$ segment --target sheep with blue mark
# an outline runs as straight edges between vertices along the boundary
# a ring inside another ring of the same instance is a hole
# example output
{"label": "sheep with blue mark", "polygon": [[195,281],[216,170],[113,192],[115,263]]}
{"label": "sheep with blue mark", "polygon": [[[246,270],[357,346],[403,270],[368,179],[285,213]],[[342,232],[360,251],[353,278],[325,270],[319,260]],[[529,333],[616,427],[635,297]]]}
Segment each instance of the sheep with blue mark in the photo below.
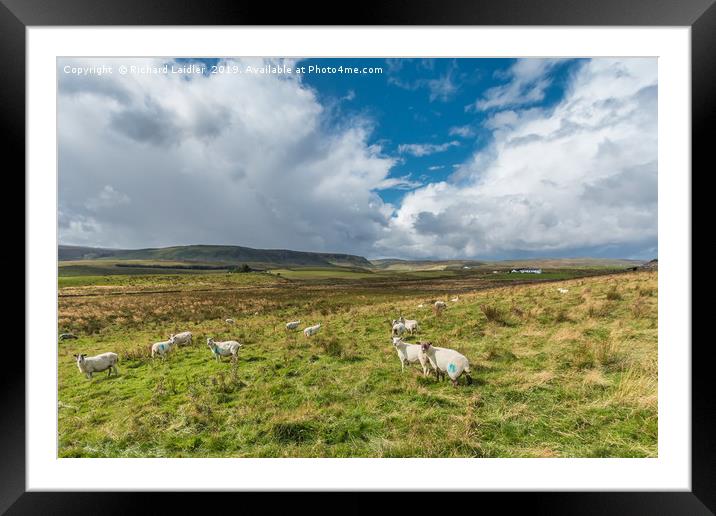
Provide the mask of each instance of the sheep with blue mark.
{"label": "sheep with blue mark", "polygon": [[455,387],[457,387],[457,380],[464,372],[468,384],[472,384],[472,379],[470,375],[470,369],[468,360],[465,356],[454,350],[450,349],[433,346],[431,342],[420,342],[421,350],[421,354],[429,361],[431,366],[435,370],[438,381],[447,373]]}
{"label": "sheep with blue mark", "polygon": [[175,346],[175,339],[173,335],[169,340],[157,342],[151,345],[151,357],[153,358],[158,355],[163,359],[165,358],[167,353]]}

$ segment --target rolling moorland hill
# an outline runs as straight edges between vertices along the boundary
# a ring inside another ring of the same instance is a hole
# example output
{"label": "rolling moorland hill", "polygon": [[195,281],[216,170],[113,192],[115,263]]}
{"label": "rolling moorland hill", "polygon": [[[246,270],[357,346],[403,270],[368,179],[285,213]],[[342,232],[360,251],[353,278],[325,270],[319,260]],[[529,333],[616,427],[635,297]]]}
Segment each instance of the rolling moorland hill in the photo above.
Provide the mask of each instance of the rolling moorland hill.
{"label": "rolling moorland hill", "polygon": [[195,245],[129,250],[60,245],[58,249],[58,260],[65,261],[106,259],[125,260],[153,260],[195,262],[215,262],[227,264],[255,263],[309,266],[330,266],[371,267],[371,263],[363,257],[349,254],[305,252],[279,249],[256,249],[238,246],[208,245]]}

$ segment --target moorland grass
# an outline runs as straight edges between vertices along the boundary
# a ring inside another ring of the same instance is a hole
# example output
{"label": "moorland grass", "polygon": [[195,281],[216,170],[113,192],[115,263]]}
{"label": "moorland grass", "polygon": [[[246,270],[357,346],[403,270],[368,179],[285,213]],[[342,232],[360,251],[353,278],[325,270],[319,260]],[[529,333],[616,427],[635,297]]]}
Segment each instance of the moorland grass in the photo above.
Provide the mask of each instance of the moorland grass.
{"label": "moorland grass", "polygon": [[[657,272],[640,272],[462,293],[438,318],[430,305],[454,290],[450,278],[441,278],[428,290],[407,290],[385,287],[366,289],[293,283],[288,287],[222,292],[192,292],[190,282],[186,291],[169,294],[123,295],[59,298],[60,330],[77,332],[79,340],[58,343],[59,456],[71,457],[656,457],[657,449]],[[390,341],[390,320],[399,314],[419,320],[421,331],[406,341],[432,340],[436,345],[456,349],[469,357],[474,383],[453,388],[450,383],[422,377],[417,366],[403,372]],[[99,374],[89,381],[79,373],[71,355],[79,351],[90,354],[111,350],[121,354],[118,377]],[[163,360],[149,358],[149,344],[183,329],[194,332],[194,345],[181,347]],[[205,342],[207,337],[239,340],[244,343],[237,362],[213,360]],[[321,332],[310,338],[285,330],[284,322],[299,319],[306,325],[322,322]],[[188,275],[180,281],[203,281],[206,275]],[[568,294],[557,293],[558,285],[569,288]],[[236,318],[235,326],[223,322],[226,317]]]}

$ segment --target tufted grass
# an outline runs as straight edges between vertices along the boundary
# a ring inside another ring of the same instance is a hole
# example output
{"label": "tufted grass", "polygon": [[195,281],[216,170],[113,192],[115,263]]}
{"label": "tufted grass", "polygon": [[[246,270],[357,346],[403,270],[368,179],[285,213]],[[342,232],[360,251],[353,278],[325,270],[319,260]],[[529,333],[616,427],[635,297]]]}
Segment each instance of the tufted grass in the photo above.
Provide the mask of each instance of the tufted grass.
{"label": "tufted grass", "polygon": [[[450,278],[437,278],[429,287],[408,288],[313,285],[295,281],[288,288],[60,298],[60,331],[75,331],[81,338],[58,343],[59,457],[657,457],[657,272],[637,272],[462,293],[438,318],[431,309],[434,300],[451,298],[454,286]],[[390,343],[390,320],[400,315],[419,320],[421,331],[407,341],[429,340],[464,353],[470,361],[474,383],[453,388],[449,381],[422,378],[416,365],[401,375],[398,358]],[[96,353],[106,351],[120,353],[119,376],[108,378],[100,373],[90,382],[75,368],[72,353]],[[148,358],[149,344],[184,329],[194,332],[194,345],[179,348],[164,361]],[[240,340],[244,344],[237,362],[213,360],[205,342],[207,337]],[[302,320],[301,327],[322,322],[321,332],[310,338],[284,329],[285,321]],[[180,281],[204,281],[201,274]],[[237,320],[233,326],[223,322],[228,316]],[[557,292],[558,286],[570,289],[566,295]]]}

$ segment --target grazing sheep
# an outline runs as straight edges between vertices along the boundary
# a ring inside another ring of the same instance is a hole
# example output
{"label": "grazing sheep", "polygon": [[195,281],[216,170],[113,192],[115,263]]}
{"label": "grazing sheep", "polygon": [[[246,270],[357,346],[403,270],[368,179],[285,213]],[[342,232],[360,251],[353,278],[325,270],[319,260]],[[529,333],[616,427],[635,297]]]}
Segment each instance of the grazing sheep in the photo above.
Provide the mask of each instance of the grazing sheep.
{"label": "grazing sheep", "polygon": [[450,349],[437,347],[433,346],[431,342],[421,342],[421,354],[425,355],[436,372],[438,380],[447,373],[455,387],[457,386],[457,380],[464,371],[468,384],[472,384],[472,379],[470,375],[470,370],[469,363],[466,357],[458,352]]}
{"label": "grazing sheep", "polygon": [[78,337],[73,334],[69,333],[63,333],[59,335],[59,340],[64,340],[77,339]]}
{"label": "grazing sheep", "polygon": [[174,339],[176,345],[191,345],[193,337],[192,332],[186,331],[175,335],[173,334],[170,335],[170,339]]}
{"label": "grazing sheep", "polygon": [[208,338],[207,343],[217,361],[221,361],[221,357],[227,356],[231,356],[233,361],[238,358],[238,353],[242,345],[242,344],[236,341],[231,341],[215,342],[212,338]]}
{"label": "grazing sheep", "polygon": [[225,321],[225,323],[230,324],[235,324],[235,320],[231,318],[227,318]]}
{"label": "grazing sheep", "polygon": [[412,336],[414,332],[420,331],[419,330],[419,326],[417,320],[408,320],[404,319],[401,315],[401,317],[399,321],[404,325],[406,329]]}
{"label": "grazing sheep", "polygon": [[564,288],[559,288],[557,289],[561,294],[565,294],[565,293],[569,292],[569,290]]}
{"label": "grazing sheep", "polygon": [[456,296],[449,301],[453,302],[458,302],[459,300],[459,296]]}
{"label": "grazing sheep", "polygon": [[85,374],[88,379],[91,379],[94,372],[100,372],[108,370],[108,378],[114,370],[116,376],[119,373],[116,365],[120,357],[115,353],[111,352],[107,352],[91,357],[89,357],[85,354],[74,355],[80,372]]}
{"label": "grazing sheep", "polygon": [[299,320],[295,321],[292,321],[287,323],[286,325],[286,329],[288,330],[292,330],[297,329],[300,324],[301,321]]}
{"label": "grazing sheep", "polygon": [[391,335],[394,337],[400,337],[406,331],[407,331],[405,324],[399,321],[395,320],[393,322],[392,320]]}
{"label": "grazing sheep", "polygon": [[429,370],[428,366],[429,362],[426,356],[421,351],[420,345],[414,344],[408,344],[398,337],[393,337],[392,342],[398,354],[401,364],[401,371],[404,372],[405,366],[413,363],[420,362],[423,372],[423,376],[427,376],[429,374]]}
{"label": "grazing sheep", "polygon": [[436,301],[434,304],[434,309],[436,313],[437,314],[441,313],[447,306],[447,304],[443,301]]}
{"label": "grazing sheep", "polygon": [[166,354],[173,348],[175,344],[175,340],[173,336],[168,340],[154,343],[151,347],[151,357],[154,358],[156,354],[160,356],[164,359]]}
{"label": "grazing sheep", "polygon": [[320,322],[319,324],[313,326],[307,327],[303,330],[304,336],[309,337],[317,333],[318,333],[319,330],[321,326]]}
{"label": "grazing sheep", "polygon": [[425,307],[424,306],[424,304],[420,304],[416,307],[421,308]]}

